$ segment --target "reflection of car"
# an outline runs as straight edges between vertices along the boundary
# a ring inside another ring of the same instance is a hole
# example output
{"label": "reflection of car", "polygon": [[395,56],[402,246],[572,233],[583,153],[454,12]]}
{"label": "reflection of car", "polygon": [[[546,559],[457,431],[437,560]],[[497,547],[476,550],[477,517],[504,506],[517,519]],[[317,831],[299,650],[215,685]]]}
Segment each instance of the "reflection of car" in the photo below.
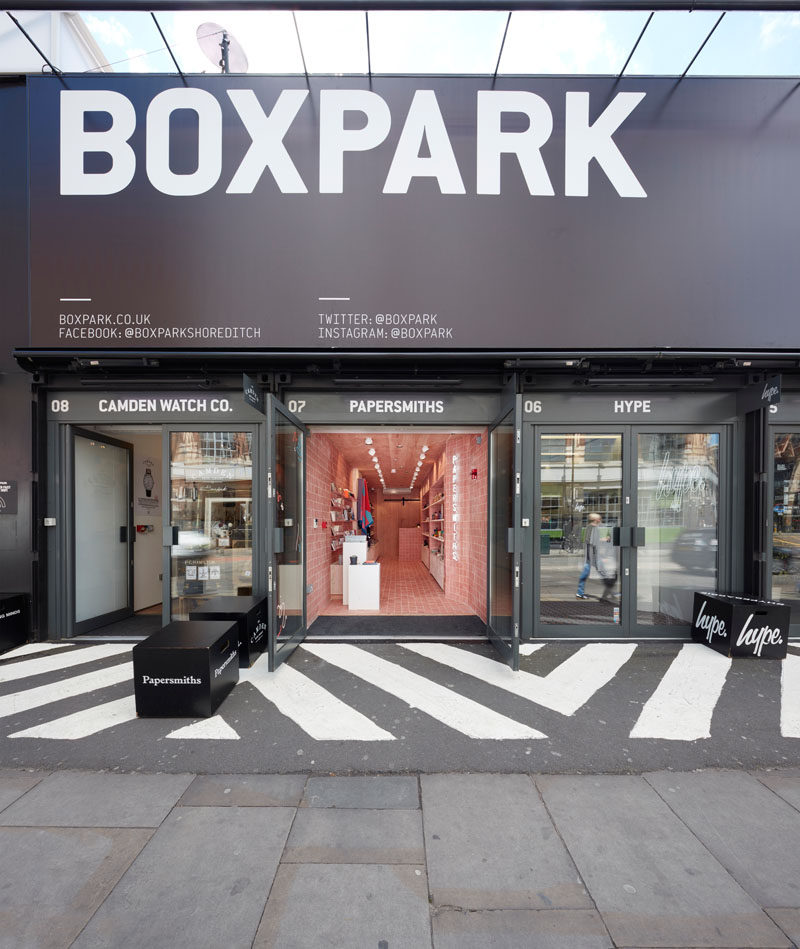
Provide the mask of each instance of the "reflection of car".
{"label": "reflection of car", "polygon": [[696,569],[712,571],[716,569],[717,561],[718,540],[715,528],[698,528],[683,531],[676,539],[672,551],[672,558],[674,562],[685,569]]}
{"label": "reflection of car", "polygon": [[178,545],[172,547],[172,555],[176,557],[191,557],[201,555],[213,548],[214,544],[211,538],[201,531],[192,531],[180,530],[178,534]]}

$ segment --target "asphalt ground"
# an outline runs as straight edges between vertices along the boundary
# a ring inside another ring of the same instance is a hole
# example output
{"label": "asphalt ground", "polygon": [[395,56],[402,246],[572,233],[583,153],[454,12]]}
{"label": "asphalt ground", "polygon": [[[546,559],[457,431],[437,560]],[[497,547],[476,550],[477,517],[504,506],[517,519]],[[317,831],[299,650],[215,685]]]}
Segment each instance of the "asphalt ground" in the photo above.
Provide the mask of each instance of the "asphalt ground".
{"label": "asphalt ground", "polygon": [[[333,654],[327,644],[311,644],[294,652],[285,671],[270,679],[261,658],[223,703],[213,720],[134,718],[132,677],[126,673],[127,653],[92,659],[67,668],[47,668],[48,658],[95,647],[68,644],[38,655],[0,658],[0,768],[116,770],[130,772],[369,774],[450,772],[634,774],[665,769],[685,771],[703,768],[759,769],[800,765],[800,738],[796,714],[797,691],[790,680],[782,696],[782,681],[800,663],[800,648],[791,645],[788,660],[725,659],[702,646],[669,642],[602,644],[557,641],[544,643],[522,659],[522,672],[516,676],[498,661],[487,643],[435,646],[445,651],[439,661],[399,644],[359,644]],[[708,737],[686,737],[704,732],[693,718],[707,714]],[[110,672],[119,681],[98,688],[91,685]],[[471,660],[484,660],[476,674],[460,667]],[[610,662],[607,680],[597,679],[597,670]],[[520,682],[532,692],[516,695]]]}

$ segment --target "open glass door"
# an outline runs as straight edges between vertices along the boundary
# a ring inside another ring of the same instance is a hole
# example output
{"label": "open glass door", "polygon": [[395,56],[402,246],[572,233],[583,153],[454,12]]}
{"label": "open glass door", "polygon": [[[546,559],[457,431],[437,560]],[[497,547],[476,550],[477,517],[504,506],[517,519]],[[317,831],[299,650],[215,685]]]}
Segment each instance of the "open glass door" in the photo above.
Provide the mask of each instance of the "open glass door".
{"label": "open glass door", "polygon": [[254,513],[252,493],[254,437],[253,430],[188,429],[180,430],[169,428],[164,431],[167,457],[165,495],[169,500],[168,521],[164,529],[164,561],[163,622],[188,619],[191,612],[201,608],[211,597],[249,595],[253,592],[253,541]]}
{"label": "open glass door", "polygon": [[273,672],[304,639],[306,634],[306,610],[305,605],[306,575],[305,520],[305,426],[273,397],[269,397],[267,408],[267,447],[268,453],[267,476],[267,583],[269,597],[270,619],[268,639],[269,669]]}
{"label": "open glass door", "polygon": [[133,615],[132,499],[131,488],[133,449],[131,445],[94,432],[73,429],[74,539],[74,630],[76,636]]}
{"label": "open glass door", "polygon": [[521,497],[521,396],[515,396],[507,404],[505,414],[489,428],[488,569],[488,588],[487,623],[489,640],[507,664],[515,671],[519,670],[521,552],[518,526]]}

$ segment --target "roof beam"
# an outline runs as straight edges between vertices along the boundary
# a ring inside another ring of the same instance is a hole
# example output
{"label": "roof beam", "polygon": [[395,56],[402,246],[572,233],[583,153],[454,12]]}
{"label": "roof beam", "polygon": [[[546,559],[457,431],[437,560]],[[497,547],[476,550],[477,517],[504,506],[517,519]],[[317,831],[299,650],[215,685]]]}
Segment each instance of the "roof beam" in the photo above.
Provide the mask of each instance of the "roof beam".
{"label": "roof beam", "polygon": [[505,12],[527,10],[690,11],[695,10],[779,12],[784,11],[800,11],[800,0],[146,0],[22,0],[14,0],[14,9],[20,11],[135,11],[142,12],[172,10],[215,11],[226,10],[346,10],[351,11],[408,10],[477,10]]}

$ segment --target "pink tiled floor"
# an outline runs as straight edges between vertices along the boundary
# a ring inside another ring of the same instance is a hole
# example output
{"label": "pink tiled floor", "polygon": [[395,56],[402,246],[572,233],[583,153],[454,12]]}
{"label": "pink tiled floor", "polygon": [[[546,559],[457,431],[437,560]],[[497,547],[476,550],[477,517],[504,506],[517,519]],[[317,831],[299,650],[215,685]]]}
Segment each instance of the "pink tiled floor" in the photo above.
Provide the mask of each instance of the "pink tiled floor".
{"label": "pink tiled floor", "polygon": [[378,611],[349,610],[342,602],[341,596],[333,597],[321,611],[322,615],[471,615],[474,611],[469,605],[445,594],[428,570],[421,562],[409,562],[381,559],[380,601],[382,608]]}

